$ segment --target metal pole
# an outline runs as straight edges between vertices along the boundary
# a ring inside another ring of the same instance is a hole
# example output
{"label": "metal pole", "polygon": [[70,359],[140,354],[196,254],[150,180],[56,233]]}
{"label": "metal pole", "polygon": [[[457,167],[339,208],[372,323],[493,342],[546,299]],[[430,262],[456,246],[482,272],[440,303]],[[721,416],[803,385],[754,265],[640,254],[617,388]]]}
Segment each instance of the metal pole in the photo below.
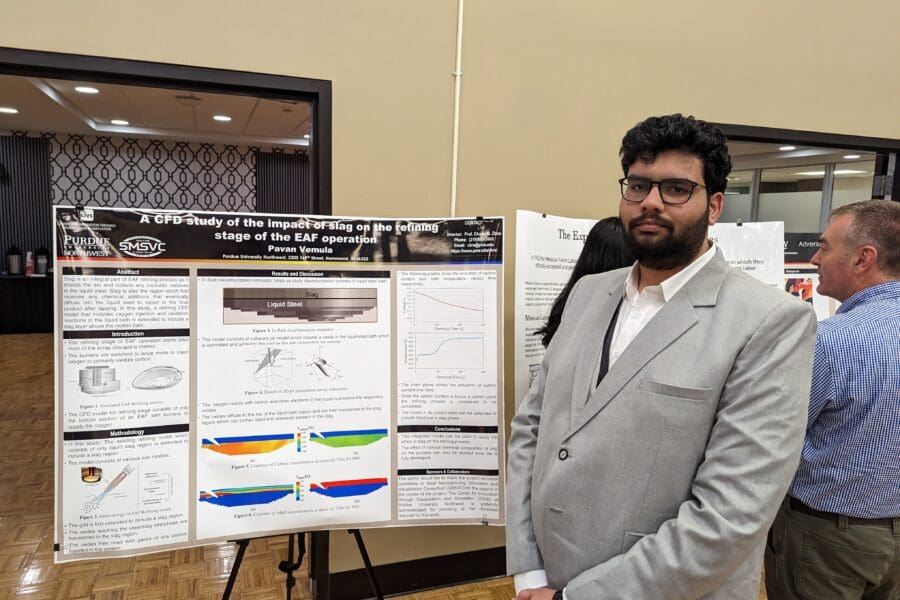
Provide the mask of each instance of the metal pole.
{"label": "metal pole", "polygon": [[835,163],[827,163],[825,169],[822,190],[822,199],[819,223],[819,232],[823,232],[827,225],[829,215],[832,209],[832,205],[834,182]]}

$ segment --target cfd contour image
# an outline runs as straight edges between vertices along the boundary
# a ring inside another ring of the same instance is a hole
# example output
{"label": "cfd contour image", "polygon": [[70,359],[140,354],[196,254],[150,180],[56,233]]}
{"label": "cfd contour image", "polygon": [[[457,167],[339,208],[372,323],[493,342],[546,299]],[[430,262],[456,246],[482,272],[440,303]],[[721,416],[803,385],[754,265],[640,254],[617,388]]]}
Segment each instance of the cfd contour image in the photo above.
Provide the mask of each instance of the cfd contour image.
{"label": "cfd contour image", "polygon": [[157,366],[145,370],[136,376],[132,383],[133,388],[144,390],[157,390],[169,388],[174,386],[180,382],[182,378],[182,373],[173,367],[169,366]]}

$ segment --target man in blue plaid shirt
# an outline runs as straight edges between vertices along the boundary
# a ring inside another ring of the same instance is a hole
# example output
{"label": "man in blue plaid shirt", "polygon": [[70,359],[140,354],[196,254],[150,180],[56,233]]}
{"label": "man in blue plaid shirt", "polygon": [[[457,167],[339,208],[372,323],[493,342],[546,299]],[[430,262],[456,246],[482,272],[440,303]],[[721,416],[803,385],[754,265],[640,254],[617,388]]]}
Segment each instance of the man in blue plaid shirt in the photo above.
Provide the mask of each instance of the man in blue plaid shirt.
{"label": "man in blue plaid shirt", "polygon": [[769,599],[890,600],[900,599],[900,279],[900,202],[873,200],[840,207],[832,212],[813,261],[819,272],[818,292],[843,302],[833,318],[821,321],[817,331],[808,422],[800,467],[770,532],[765,557],[766,586]]}

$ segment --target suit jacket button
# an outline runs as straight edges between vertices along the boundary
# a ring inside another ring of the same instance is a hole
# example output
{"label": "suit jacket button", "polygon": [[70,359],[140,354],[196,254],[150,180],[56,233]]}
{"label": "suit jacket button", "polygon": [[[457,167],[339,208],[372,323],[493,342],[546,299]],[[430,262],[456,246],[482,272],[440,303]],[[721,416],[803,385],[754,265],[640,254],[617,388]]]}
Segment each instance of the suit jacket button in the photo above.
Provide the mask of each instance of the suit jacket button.
{"label": "suit jacket button", "polygon": [[566,460],[568,457],[568,451],[564,448],[563,448],[559,450],[558,456],[560,460]]}

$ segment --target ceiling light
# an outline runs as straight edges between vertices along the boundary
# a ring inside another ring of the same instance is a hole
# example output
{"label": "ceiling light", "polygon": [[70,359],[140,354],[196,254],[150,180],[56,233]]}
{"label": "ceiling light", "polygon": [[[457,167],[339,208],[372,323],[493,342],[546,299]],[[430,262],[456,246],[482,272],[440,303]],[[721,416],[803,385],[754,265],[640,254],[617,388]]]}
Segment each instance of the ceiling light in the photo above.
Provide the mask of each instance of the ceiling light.
{"label": "ceiling light", "polygon": [[86,86],[79,86],[75,88],[75,91],[80,93],[93,95],[99,93],[99,90],[97,88]]}
{"label": "ceiling light", "polygon": [[[863,170],[839,169],[834,171],[835,175],[862,174],[867,172]],[[795,173],[796,175],[809,176],[824,176],[824,171],[810,171],[808,172],[799,172]]]}
{"label": "ceiling light", "polygon": [[791,151],[796,150],[796,146],[786,145],[784,146],[780,146],[779,149],[781,151]]}
{"label": "ceiling light", "polygon": [[0,113],[7,114],[18,114],[19,111],[17,109],[10,107],[0,107]]}
{"label": "ceiling light", "polygon": [[845,159],[859,159],[861,156],[857,154],[849,154],[842,157]]}
{"label": "ceiling light", "polygon": [[126,126],[129,125],[129,121],[120,119],[113,119],[109,122],[114,125]]}
{"label": "ceiling light", "polygon": [[302,137],[304,137],[304,139],[310,139],[310,134],[306,134]]}
{"label": "ceiling light", "polygon": [[228,122],[232,120],[233,119],[229,116],[225,115],[214,115],[213,119],[217,121],[224,122]]}

